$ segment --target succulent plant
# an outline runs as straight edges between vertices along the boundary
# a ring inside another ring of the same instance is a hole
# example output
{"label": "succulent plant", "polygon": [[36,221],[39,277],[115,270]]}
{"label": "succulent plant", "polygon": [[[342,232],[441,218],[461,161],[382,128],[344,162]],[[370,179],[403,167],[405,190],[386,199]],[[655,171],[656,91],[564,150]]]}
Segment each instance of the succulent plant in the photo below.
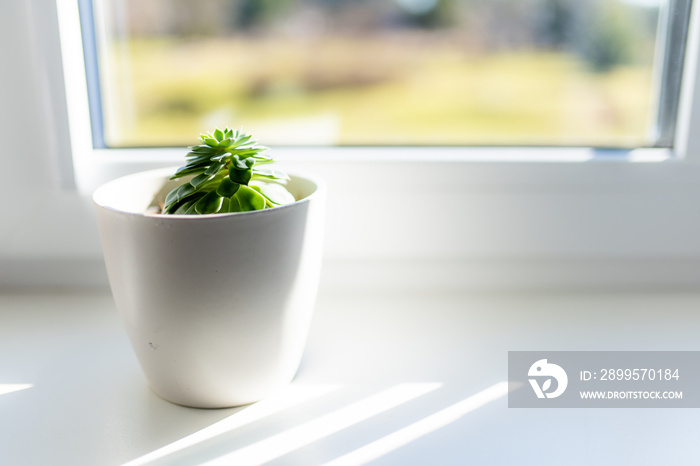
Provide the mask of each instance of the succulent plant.
{"label": "succulent plant", "polygon": [[217,128],[213,133],[200,134],[201,144],[189,147],[186,164],[177,170],[170,179],[175,180],[185,177],[191,177],[188,181],[170,191],[165,200],[162,210],[162,214],[207,214],[237,212],[260,210],[294,202],[294,197],[286,190],[285,185],[289,177],[283,172],[265,167],[276,161],[264,154],[269,148],[260,145],[251,135],[239,130],[226,129],[222,130]]}

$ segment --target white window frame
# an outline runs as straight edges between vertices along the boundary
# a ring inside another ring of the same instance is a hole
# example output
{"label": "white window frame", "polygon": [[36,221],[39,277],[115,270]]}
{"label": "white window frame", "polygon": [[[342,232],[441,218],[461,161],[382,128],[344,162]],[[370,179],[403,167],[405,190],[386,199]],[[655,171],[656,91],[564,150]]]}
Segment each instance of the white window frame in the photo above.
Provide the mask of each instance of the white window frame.
{"label": "white window frame", "polygon": [[[542,162],[560,164],[613,161],[617,163],[662,162],[687,159],[700,151],[700,135],[690,130],[697,110],[688,94],[695,95],[694,89],[697,85],[697,42],[691,39],[684,79],[681,115],[678,121],[676,139],[676,150],[648,149],[609,151],[600,152],[590,148],[541,147],[537,148],[504,147],[484,148],[465,147],[459,148],[432,147],[390,148],[343,148],[315,147],[302,149],[282,148],[276,150],[276,154],[288,165],[324,163],[331,157],[335,162],[352,164],[372,162],[393,163],[417,162],[440,164],[447,162],[452,170],[457,161],[468,170],[473,163],[497,165],[505,170],[523,168],[518,166],[523,163]],[[85,70],[77,2],[69,1],[58,1],[61,46],[66,85],[67,112],[70,129],[75,184],[80,192],[90,193],[100,184],[115,176],[141,170],[148,167],[181,164],[183,151],[176,149],[93,149],[91,141],[91,127],[86,88]],[[697,19],[693,19],[689,34],[692,39],[697,34]],[[692,16],[699,16],[696,10]]]}
{"label": "white window frame", "polygon": [[[674,149],[643,149],[604,154],[589,148],[345,148],[281,149],[275,152],[287,171],[313,171],[325,177],[330,187],[326,252],[328,263],[351,264],[336,275],[337,282],[364,274],[366,280],[382,282],[385,272],[367,273],[366,263],[382,264],[396,276],[426,284],[407,263],[419,264],[435,284],[457,280],[456,276],[471,276],[477,284],[526,286],[530,283],[560,283],[563,271],[569,274],[566,283],[603,283],[628,282],[657,280],[654,274],[640,275],[640,261],[647,265],[685,263],[669,281],[688,281],[687,268],[700,263],[700,154],[700,6],[696,0],[692,8]],[[76,0],[56,0],[47,10],[45,0],[30,0],[30,11],[44,13],[33,18],[37,47],[51,75],[64,77],[51,82],[47,108],[56,146],[53,158],[58,167],[54,190],[74,193],[83,200],[98,184],[123,174],[182,163],[181,149],[93,149]],[[13,254],[22,258],[24,251],[36,259],[42,252],[40,246],[19,241]],[[72,226],[77,234],[94,234],[93,218],[83,217]],[[95,258],[99,252],[73,243],[75,254]],[[620,272],[600,275],[600,266]],[[351,272],[362,266],[363,274]],[[689,215],[698,206],[696,218]],[[654,226],[664,221],[668,228]]]}

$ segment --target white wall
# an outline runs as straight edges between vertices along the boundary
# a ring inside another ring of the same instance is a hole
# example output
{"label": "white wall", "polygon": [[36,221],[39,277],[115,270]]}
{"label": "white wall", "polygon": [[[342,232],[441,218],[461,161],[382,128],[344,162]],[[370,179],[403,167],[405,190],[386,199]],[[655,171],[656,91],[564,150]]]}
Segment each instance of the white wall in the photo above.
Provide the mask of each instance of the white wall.
{"label": "white wall", "polygon": [[57,60],[58,45],[52,50],[40,49],[36,33],[56,25],[55,7],[52,1],[32,2],[0,2],[0,61],[2,68],[0,75],[0,160],[2,211],[0,223],[0,285],[49,284],[104,283],[106,275],[99,259],[101,253],[89,200],[72,190],[60,187],[58,159],[70,154],[58,153],[57,145],[63,144],[63,151],[68,134],[55,132],[61,126],[52,117],[53,112],[51,94],[62,87],[62,78],[47,65],[49,60]]}
{"label": "white wall", "polygon": [[[344,157],[300,157],[282,152],[283,163],[290,169],[309,169],[326,177],[329,185],[326,286],[388,286],[396,288],[438,286],[487,288],[604,286],[609,287],[700,286],[700,169],[692,158],[658,163],[631,163],[627,161],[557,163],[493,162],[466,162],[458,156],[448,160],[396,160],[392,156],[370,161]],[[69,187],[70,171],[60,174],[70,156],[66,122],[61,117],[62,75],[57,72],[58,44],[46,37],[57,37],[55,6],[50,0],[27,2],[0,2],[0,63],[4,63],[0,79],[0,162],[3,176],[0,193],[4,201],[0,227],[0,286],[65,285],[105,285],[105,275],[90,200]]]}

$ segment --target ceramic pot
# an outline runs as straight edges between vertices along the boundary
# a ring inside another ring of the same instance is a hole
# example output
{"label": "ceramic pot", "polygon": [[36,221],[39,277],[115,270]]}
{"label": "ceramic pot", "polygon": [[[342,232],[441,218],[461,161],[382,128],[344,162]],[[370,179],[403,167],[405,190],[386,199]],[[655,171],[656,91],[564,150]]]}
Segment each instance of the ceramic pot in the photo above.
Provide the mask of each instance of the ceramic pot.
{"label": "ceramic pot", "polygon": [[300,364],[316,296],[321,264],[324,204],[323,183],[308,177],[292,176],[287,187],[297,200],[294,204],[253,212],[205,215],[162,215],[146,213],[154,197],[162,196],[179,182],[165,182],[172,169],[145,172],[117,179],[100,187],[93,196],[108,275],[113,295],[135,352],[152,389],[163,398],[179,405],[207,408],[228,407],[254,402],[291,381]]}

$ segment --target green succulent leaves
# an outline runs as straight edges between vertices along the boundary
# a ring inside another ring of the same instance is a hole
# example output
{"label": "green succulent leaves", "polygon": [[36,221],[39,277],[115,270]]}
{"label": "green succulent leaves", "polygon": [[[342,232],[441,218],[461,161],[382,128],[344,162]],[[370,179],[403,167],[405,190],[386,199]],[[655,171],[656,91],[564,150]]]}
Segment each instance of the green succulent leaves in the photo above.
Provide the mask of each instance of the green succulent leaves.
{"label": "green succulent leaves", "polygon": [[162,214],[206,214],[253,211],[291,203],[296,199],[283,186],[289,178],[285,173],[267,168],[261,165],[273,163],[273,159],[264,154],[267,148],[259,145],[250,134],[228,128],[222,130],[217,128],[214,132],[200,135],[202,144],[190,147],[186,157],[187,161],[186,165],[178,169],[170,179],[174,180],[189,176],[190,180],[174,189],[167,195],[162,210]]}

